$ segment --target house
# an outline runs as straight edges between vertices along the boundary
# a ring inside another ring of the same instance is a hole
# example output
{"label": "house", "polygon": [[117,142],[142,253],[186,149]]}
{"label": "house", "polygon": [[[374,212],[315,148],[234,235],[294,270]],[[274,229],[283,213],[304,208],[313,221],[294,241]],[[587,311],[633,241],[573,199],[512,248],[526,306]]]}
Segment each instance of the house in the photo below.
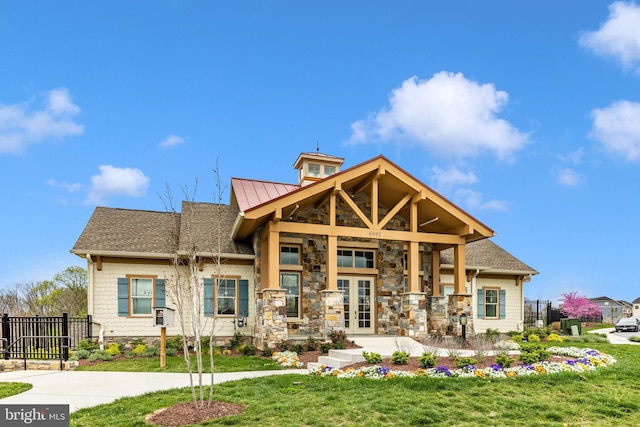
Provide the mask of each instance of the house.
{"label": "house", "polygon": [[640,296],[633,301],[632,316],[636,317],[640,317]]}
{"label": "house", "polygon": [[622,317],[626,317],[624,318],[631,317],[633,314],[633,305],[627,301],[623,300],[618,300],[617,302],[621,305],[622,309]]}
{"label": "house", "polygon": [[[524,284],[537,272],[491,241],[494,231],[381,155],[342,171],[344,159],[315,152],[301,154],[293,165],[299,175],[297,185],[238,178],[231,179],[229,205],[183,202],[181,213],[132,210],[97,207],[71,252],[87,260],[89,280],[89,312],[108,337],[158,336],[151,319],[151,307],[177,307],[164,288],[175,274],[172,261],[177,257],[197,263],[197,274],[204,302],[201,318],[215,321],[217,337],[230,337],[242,322],[242,333],[252,337],[259,347],[272,347],[280,341],[310,336],[323,337],[334,328],[353,334],[403,335],[419,338],[434,334],[460,334],[459,315],[467,315],[467,333],[482,332],[489,328],[505,331],[523,329]],[[169,334],[182,334],[178,325],[166,329]]]}
{"label": "house", "polygon": [[625,306],[618,301],[611,298],[604,296],[595,298],[591,298],[590,301],[594,302],[600,306],[602,313],[602,323],[613,323],[617,322],[620,318],[624,317],[624,312]]}

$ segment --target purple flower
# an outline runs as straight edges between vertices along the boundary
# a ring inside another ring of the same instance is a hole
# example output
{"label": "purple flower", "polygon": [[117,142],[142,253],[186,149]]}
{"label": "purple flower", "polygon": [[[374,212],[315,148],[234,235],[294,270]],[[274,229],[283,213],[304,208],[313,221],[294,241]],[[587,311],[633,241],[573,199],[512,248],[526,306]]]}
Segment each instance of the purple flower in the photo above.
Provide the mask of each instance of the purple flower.
{"label": "purple flower", "polygon": [[384,366],[380,366],[378,369],[378,375],[382,376],[386,376],[390,370],[388,367]]}
{"label": "purple flower", "polygon": [[588,350],[586,353],[587,355],[592,356],[600,356],[600,353],[596,350]]}
{"label": "purple flower", "polygon": [[468,365],[464,367],[461,369],[465,372],[472,372],[478,369],[475,365]]}
{"label": "purple flower", "polygon": [[494,364],[490,365],[490,367],[491,368],[495,371],[499,371],[503,370],[503,367],[501,365],[497,364]]}
{"label": "purple flower", "polygon": [[534,370],[534,366],[530,364],[523,364],[522,363],[521,368],[530,370]]}
{"label": "purple flower", "polygon": [[323,374],[325,372],[332,371],[334,368],[330,366],[324,366],[322,369]]}
{"label": "purple flower", "polygon": [[448,368],[444,366],[438,366],[435,370],[436,373],[442,373],[446,375],[446,376],[450,376],[452,375]]}

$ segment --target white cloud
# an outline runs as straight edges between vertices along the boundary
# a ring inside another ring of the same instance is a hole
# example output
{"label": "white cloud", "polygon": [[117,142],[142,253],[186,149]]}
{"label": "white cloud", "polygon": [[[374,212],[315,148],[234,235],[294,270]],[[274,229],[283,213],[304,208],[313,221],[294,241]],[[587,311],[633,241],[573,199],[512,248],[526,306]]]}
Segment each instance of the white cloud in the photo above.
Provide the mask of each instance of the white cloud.
{"label": "white cloud", "polygon": [[484,202],[482,194],[469,189],[460,189],[455,192],[454,199],[456,203],[469,209],[478,210],[483,210],[508,211],[508,205],[506,202],[493,199]]}
{"label": "white cloud", "polygon": [[452,166],[445,170],[435,166],[432,169],[431,182],[438,191],[446,191],[457,185],[468,185],[477,183],[478,180],[476,176],[473,172],[465,172],[454,166]]}
{"label": "white cloud", "polygon": [[640,7],[632,3],[618,1],[613,3],[609,7],[609,19],[596,31],[582,33],[579,39],[579,43],[583,46],[602,56],[609,56],[613,57],[617,60],[626,68],[635,68],[640,62]]}
{"label": "white cloud", "polygon": [[20,153],[29,145],[49,139],[58,139],[73,135],[81,135],[84,131],[84,127],[74,121],[74,116],[80,113],[80,109],[72,101],[66,88],[50,90],[47,95],[44,109],[38,110],[31,110],[27,104],[18,104],[8,105],[0,104],[0,153]]}
{"label": "white cloud", "polygon": [[558,181],[561,185],[569,187],[574,187],[582,184],[585,180],[585,176],[571,169],[566,168],[558,171]]}
{"label": "white cloud", "polygon": [[591,136],[602,144],[606,149],[631,161],[636,161],[640,160],[640,103],[632,102],[624,100],[620,100],[611,104],[609,107],[592,110],[591,115],[593,120]]}
{"label": "white cloud", "polygon": [[174,134],[170,134],[160,144],[160,147],[170,147],[182,144],[185,142],[183,138]]}
{"label": "white cloud", "polygon": [[45,184],[51,187],[56,188],[60,188],[65,190],[69,192],[74,192],[82,190],[84,187],[82,184],[78,183],[73,183],[57,182],[57,181],[53,179],[49,179],[45,181]]}
{"label": "white cloud", "polygon": [[561,161],[568,163],[579,164],[582,160],[585,154],[585,150],[582,146],[581,148],[565,155],[560,155],[558,156]]}
{"label": "white cloud", "polygon": [[503,91],[498,91],[493,84],[480,84],[466,78],[460,73],[456,74],[442,71],[428,80],[418,80],[415,76],[403,82],[400,88],[395,89],[390,96],[390,108],[371,115],[366,119],[352,123],[352,134],[349,143],[382,142],[402,139],[418,142],[430,150],[443,156],[462,157],[472,156],[490,151],[503,159],[509,158],[529,141],[529,136],[521,132],[504,119],[500,119],[497,115],[508,102],[508,94]]}
{"label": "white cloud", "polygon": [[134,168],[120,168],[109,165],[99,165],[100,174],[92,176],[91,181],[92,184],[86,202],[88,204],[98,204],[103,203],[105,197],[121,195],[134,197],[138,197],[144,195],[149,185],[149,178],[145,176],[141,170]]}

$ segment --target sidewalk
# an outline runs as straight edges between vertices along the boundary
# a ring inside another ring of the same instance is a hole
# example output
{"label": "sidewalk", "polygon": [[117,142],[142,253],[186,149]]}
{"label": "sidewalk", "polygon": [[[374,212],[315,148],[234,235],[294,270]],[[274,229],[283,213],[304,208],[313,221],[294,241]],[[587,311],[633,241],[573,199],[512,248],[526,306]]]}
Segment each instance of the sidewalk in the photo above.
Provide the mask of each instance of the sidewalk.
{"label": "sidewalk", "polygon": [[[136,396],[150,392],[190,386],[188,374],[176,373],[103,372],[75,371],[39,371],[29,370],[0,373],[0,382],[24,382],[33,384],[33,388],[23,393],[5,398],[0,400],[0,404],[70,404],[70,412],[105,403],[110,403],[122,397]],[[272,375],[307,374],[308,369],[288,370],[217,373],[214,378],[214,385],[229,381],[250,378],[255,378]],[[203,381],[208,385],[210,376],[206,375]],[[193,381],[198,381],[196,376]]]}

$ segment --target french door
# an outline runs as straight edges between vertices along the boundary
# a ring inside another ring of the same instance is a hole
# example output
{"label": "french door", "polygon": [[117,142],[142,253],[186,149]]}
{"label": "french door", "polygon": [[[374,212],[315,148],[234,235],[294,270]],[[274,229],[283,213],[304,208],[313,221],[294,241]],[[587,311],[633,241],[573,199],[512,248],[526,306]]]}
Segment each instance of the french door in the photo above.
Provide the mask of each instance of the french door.
{"label": "french door", "polygon": [[350,334],[372,334],[375,332],[374,328],[375,310],[374,287],[374,279],[370,277],[352,276],[338,276],[338,289],[344,291],[343,299],[344,300],[345,331]]}

